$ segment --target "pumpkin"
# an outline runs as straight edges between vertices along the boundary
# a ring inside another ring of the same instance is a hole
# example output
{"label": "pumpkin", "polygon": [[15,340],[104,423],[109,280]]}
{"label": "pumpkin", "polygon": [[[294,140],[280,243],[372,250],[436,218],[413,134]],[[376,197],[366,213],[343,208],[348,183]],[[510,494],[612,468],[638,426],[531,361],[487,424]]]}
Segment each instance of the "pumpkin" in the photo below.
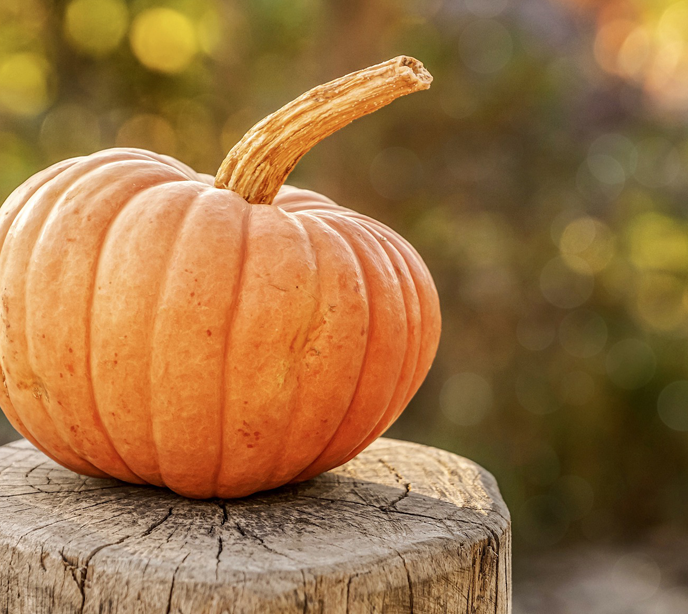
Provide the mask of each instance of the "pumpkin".
{"label": "pumpkin", "polygon": [[402,56],[315,88],[257,124],[230,152],[215,178],[197,173],[173,158],[138,149],[112,149],[61,162],[33,176],[12,193],[0,211],[1,364],[4,387],[1,406],[12,425],[50,458],[80,474],[167,487],[191,498],[236,497],[311,478],[351,459],[385,431],[401,413],[426,376],[436,352],[440,331],[439,301],[432,279],[420,256],[404,239],[381,223],[340,206],[320,194],[282,185],[299,158],[325,136],[400,96],[429,87],[432,78],[419,61]]}

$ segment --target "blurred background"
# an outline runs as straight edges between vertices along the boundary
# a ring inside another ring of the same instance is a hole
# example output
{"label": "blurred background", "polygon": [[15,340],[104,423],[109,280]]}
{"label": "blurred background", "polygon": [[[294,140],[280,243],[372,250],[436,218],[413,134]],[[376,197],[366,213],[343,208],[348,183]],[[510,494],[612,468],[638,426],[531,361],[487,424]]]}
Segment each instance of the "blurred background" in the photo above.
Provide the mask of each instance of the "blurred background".
{"label": "blurred background", "polygon": [[[652,0],[75,0],[1,0],[0,5],[0,201],[34,172],[61,159],[114,146],[139,146],[175,156],[198,170],[214,174],[226,152],[256,121],[314,85],[402,53],[419,57],[436,77],[431,91],[404,99],[332,136],[301,161],[289,182],[323,192],[344,205],[382,220],[414,243],[434,275],[442,300],[444,331],[438,357],[426,383],[389,435],[445,448],[476,460],[496,475],[514,520],[515,612],[688,612],[688,173],[688,1]],[[0,444],[18,437],[0,417]]]}

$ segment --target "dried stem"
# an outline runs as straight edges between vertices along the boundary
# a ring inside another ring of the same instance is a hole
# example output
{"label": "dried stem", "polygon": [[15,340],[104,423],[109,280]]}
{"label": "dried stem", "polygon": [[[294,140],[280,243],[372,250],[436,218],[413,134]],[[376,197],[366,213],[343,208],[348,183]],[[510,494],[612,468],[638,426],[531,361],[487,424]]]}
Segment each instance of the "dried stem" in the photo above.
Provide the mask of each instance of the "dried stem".
{"label": "dried stem", "polygon": [[351,122],[384,106],[401,96],[429,88],[433,78],[418,60],[405,56],[401,56],[350,74],[314,88],[267,117],[250,129],[225,158],[216,176],[215,186],[232,190],[252,204],[271,204],[289,174],[301,157],[320,141]]}

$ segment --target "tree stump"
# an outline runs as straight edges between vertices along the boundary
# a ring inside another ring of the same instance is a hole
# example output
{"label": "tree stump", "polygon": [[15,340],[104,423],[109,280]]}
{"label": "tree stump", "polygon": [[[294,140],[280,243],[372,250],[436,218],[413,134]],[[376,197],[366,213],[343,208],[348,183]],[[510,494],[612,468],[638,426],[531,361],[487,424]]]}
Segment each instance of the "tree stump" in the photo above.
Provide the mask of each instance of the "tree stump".
{"label": "tree stump", "polygon": [[505,614],[511,611],[511,539],[509,515],[492,476],[473,462],[434,448],[382,438],[348,464],[308,482],[237,500],[190,501],[165,490],[79,476],[57,465],[23,440],[0,448],[0,612],[12,614],[75,613],[111,614],[238,613],[424,613],[447,612]]}

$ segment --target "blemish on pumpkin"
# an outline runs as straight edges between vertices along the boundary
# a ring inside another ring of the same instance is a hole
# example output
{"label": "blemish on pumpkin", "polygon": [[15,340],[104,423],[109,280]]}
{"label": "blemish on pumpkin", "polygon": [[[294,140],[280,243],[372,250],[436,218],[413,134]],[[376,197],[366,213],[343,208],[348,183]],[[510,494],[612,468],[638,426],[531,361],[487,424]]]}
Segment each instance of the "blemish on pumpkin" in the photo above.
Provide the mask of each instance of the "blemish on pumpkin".
{"label": "blemish on pumpkin", "polygon": [[63,378],[63,373],[59,373],[59,377],[62,378]]}
{"label": "blemish on pumpkin", "polygon": [[118,363],[118,361],[116,360],[114,360],[114,365],[117,365]]}
{"label": "blemish on pumpkin", "polygon": [[71,425],[70,430],[72,433],[76,433],[77,432],[77,428],[76,426],[72,426]]}
{"label": "blemish on pumpkin", "polygon": [[73,353],[73,349],[72,348],[68,348],[69,353]]}
{"label": "blemish on pumpkin", "polygon": [[75,373],[75,369],[73,365],[71,364],[67,364],[66,367],[67,371],[71,374],[73,374]]}
{"label": "blemish on pumpkin", "polygon": [[361,330],[361,336],[364,336],[366,334],[366,330],[364,326]]}
{"label": "blemish on pumpkin", "polygon": [[253,444],[247,444],[247,448],[253,448],[256,446]]}
{"label": "blemish on pumpkin", "polygon": [[211,330],[209,329],[207,329],[206,332],[208,336],[211,336],[212,334]]}
{"label": "blemish on pumpkin", "polygon": [[257,438],[261,437],[260,436],[260,432],[256,431],[252,434]]}
{"label": "blemish on pumpkin", "polygon": [[45,334],[42,334],[42,338],[45,339]]}
{"label": "blemish on pumpkin", "polygon": [[191,292],[190,295],[192,297],[196,296],[195,295],[195,292]]}
{"label": "blemish on pumpkin", "polygon": [[32,396],[37,399],[41,399],[44,395],[46,401],[49,401],[49,396],[43,384],[39,382],[35,382],[31,388]]}

